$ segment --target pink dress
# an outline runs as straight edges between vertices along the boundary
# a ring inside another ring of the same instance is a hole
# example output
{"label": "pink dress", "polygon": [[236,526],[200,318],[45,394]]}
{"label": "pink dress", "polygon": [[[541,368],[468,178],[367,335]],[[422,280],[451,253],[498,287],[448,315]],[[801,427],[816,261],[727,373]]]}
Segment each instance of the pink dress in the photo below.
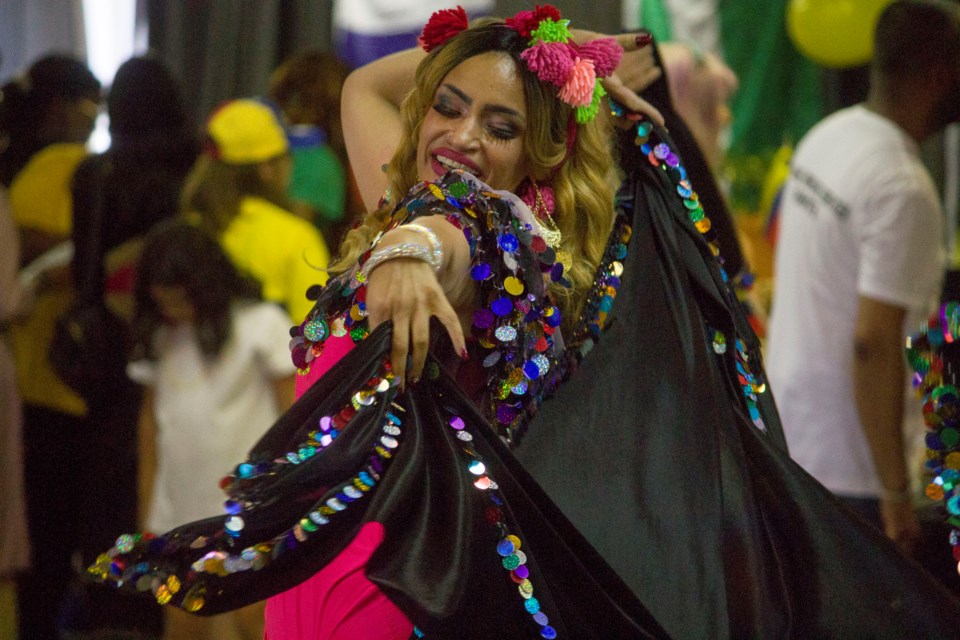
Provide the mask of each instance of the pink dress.
{"label": "pink dress", "polygon": [[[365,575],[366,562],[384,540],[384,527],[378,523],[371,522],[362,526],[356,537],[329,565],[304,582],[267,600],[265,614],[265,640],[407,640],[413,632],[413,624]],[[301,396],[313,383],[353,348],[353,340],[348,336],[329,338],[320,357],[313,362],[309,375],[297,377],[297,397]]]}

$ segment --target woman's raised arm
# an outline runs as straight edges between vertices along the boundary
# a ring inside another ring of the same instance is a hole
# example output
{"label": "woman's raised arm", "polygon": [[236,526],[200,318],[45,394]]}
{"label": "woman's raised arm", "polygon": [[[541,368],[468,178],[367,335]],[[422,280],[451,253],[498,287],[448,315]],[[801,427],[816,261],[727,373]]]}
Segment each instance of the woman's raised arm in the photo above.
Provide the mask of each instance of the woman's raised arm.
{"label": "woman's raised arm", "polygon": [[648,32],[640,32],[621,34],[614,36],[578,29],[571,30],[575,43],[582,45],[594,39],[614,37],[624,50],[624,55],[615,73],[603,80],[603,84],[610,97],[616,100],[629,111],[644,114],[660,126],[664,125],[663,116],[657,108],[637,95],[658,79],[662,73],[662,69],[657,65]]}
{"label": "woman's raised arm", "polygon": [[342,122],[347,150],[362,198],[368,210],[374,209],[388,185],[383,167],[390,160],[400,141],[402,128],[399,105],[412,87],[417,66],[426,54],[417,48],[399,52],[375,61],[356,70],[348,76],[342,91]]}

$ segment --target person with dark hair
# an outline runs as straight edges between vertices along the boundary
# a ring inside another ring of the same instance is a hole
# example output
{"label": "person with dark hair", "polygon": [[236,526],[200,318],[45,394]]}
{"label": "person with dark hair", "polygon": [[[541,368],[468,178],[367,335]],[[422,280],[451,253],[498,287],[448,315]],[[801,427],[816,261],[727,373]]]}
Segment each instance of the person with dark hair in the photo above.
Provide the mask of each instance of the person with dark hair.
{"label": "person with dark hair", "polygon": [[[23,637],[55,637],[55,624],[70,578],[71,558],[82,532],[84,517],[63,499],[63,487],[75,479],[74,472],[83,466],[79,456],[86,434],[87,403],[56,375],[46,356],[54,334],[56,319],[69,308],[75,294],[68,267],[62,259],[59,266],[44,270],[38,280],[36,301],[30,313],[13,324],[11,334],[19,388],[23,402],[23,448],[28,527],[32,541],[30,570],[23,574],[18,591],[19,622]],[[70,183],[78,165],[88,155],[84,143],[92,130],[100,98],[100,83],[83,63],[68,56],[52,55],[37,60],[21,77],[4,85],[0,113],[0,184],[9,185],[9,203],[20,238],[21,266],[34,262],[40,255],[50,256],[69,245],[73,221]]]}
{"label": "person with dark hair", "polygon": [[803,467],[909,553],[914,547],[921,531],[911,498],[919,496],[908,461],[922,443],[922,433],[908,428],[920,413],[910,391],[902,352],[904,339],[936,307],[944,270],[944,216],[933,181],[917,155],[920,142],[960,119],[960,4],[934,0],[899,0],[886,7],[876,25],[867,102],[834,113],[812,129],[798,145],[784,190],[776,261],[775,292],[768,341],[769,375],[774,388],[791,454]]}
{"label": "person with dark hair", "polygon": [[182,185],[200,150],[200,143],[187,114],[179,85],[162,62],[148,57],[134,57],[119,67],[106,99],[111,145],[107,152],[86,159],[77,169],[72,186],[74,218],[73,237],[75,248],[73,271],[78,280],[93,266],[100,290],[114,312],[127,321],[131,319],[133,307],[133,276],[144,235],[155,225],[178,214]]}
{"label": "person with dark hair", "polygon": [[[140,422],[140,489],[144,504],[142,523],[150,530],[165,531],[184,521],[212,516],[222,511],[223,497],[218,481],[293,400],[294,370],[287,351],[289,319],[278,305],[260,301],[260,285],[239,273],[215,239],[191,224],[161,224],[145,241],[136,284],[135,359],[128,368],[131,377],[148,387]],[[262,639],[262,605],[221,616],[222,621],[198,618],[168,608],[164,638],[183,640],[219,640],[215,624],[229,625],[241,638]]]}
{"label": "person with dark hair", "polygon": [[80,61],[67,55],[53,54],[35,61],[24,75],[3,85],[2,90],[3,98],[0,102],[0,184],[9,187],[17,174],[36,153],[50,144],[71,142],[84,143],[92,132],[98,111],[101,85],[89,69]]}
{"label": "person with dark hair", "polygon": [[[111,145],[104,153],[88,157],[77,167],[72,184],[74,254],[72,268],[75,283],[86,299],[102,301],[127,329],[131,327],[134,303],[133,284],[144,236],[155,225],[178,214],[182,185],[201,148],[187,114],[179,85],[163,63],[149,57],[134,57],[119,66],[106,99]],[[134,526],[137,510],[137,425],[143,393],[141,386],[122,378],[122,365],[129,353],[130,335],[119,334],[109,348],[114,351],[111,360],[118,363],[118,385],[108,397],[87,397],[87,422],[90,427],[77,453],[82,464],[72,472],[85,480],[84,498],[99,508],[85,519],[81,536],[75,542],[86,560],[111,540],[117,526]],[[67,624],[74,626],[119,627],[158,630],[163,622],[153,609],[145,610],[140,602],[128,599],[121,602],[112,594],[91,591],[84,596],[92,599]]]}
{"label": "person with dark hair", "polygon": [[290,126],[293,165],[289,192],[292,212],[311,221],[322,230],[329,243],[335,246],[355,216],[364,210],[349,166],[340,117],[341,90],[350,68],[332,53],[319,50],[304,50],[290,57],[271,73],[269,97],[280,109]]}

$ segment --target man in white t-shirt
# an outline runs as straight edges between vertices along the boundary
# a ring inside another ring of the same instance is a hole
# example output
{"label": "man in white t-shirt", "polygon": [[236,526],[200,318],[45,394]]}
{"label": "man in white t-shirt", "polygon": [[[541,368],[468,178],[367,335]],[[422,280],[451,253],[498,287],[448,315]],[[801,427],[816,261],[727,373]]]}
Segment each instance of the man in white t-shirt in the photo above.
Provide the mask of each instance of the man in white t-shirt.
{"label": "man in white t-shirt", "polygon": [[904,339],[936,306],[944,266],[943,217],[934,183],[918,158],[918,143],[960,118],[960,11],[956,3],[914,0],[893,2],[882,14],[877,25],[869,96],[865,103],[837,112],[816,125],[798,145],[784,191],[776,260],[776,292],[769,329],[767,369],[792,457],[829,489],[873,521],[904,549],[911,548],[919,536],[919,525],[911,505],[903,431],[905,386]]}

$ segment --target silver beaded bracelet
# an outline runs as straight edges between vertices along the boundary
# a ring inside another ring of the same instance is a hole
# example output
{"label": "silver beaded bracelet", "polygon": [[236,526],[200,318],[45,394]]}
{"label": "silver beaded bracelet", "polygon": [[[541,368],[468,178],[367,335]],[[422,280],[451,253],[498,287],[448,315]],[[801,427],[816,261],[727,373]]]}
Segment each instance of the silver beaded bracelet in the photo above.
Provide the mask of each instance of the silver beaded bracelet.
{"label": "silver beaded bracelet", "polygon": [[371,272],[386,261],[402,258],[416,259],[428,263],[435,271],[439,271],[442,261],[442,255],[428,247],[418,243],[397,243],[378,249],[372,253],[362,266],[361,273],[364,278],[368,278]]}
{"label": "silver beaded bracelet", "polygon": [[442,264],[442,246],[435,232],[426,226],[415,223],[410,223],[399,226],[397,229],[414,231],[422,236],[427,240],[434,255],[437,265]]}

